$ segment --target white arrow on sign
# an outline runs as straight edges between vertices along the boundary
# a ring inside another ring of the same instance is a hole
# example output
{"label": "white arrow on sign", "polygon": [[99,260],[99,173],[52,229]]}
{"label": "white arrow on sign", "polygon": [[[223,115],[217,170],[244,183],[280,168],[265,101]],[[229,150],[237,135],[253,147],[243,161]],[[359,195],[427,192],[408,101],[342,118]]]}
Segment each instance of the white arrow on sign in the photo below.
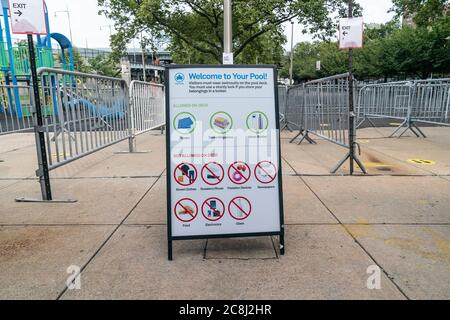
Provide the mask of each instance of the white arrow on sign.
{"label": "white arrow on sign", "polygon": [[11,20],[11,30],[13,34],[36,34],[43,35],[47,34],[47,29],[45,15],[45,6],[43,0],[9,0],[9,9]]}
{"label": "white arrow on sign", "polygon": [[362,17],[357,17],[355,18],[344,18],[340,19],[339,32],[339,45],[340,49],[353,48],[362,48],[363,44],[363,21]]}

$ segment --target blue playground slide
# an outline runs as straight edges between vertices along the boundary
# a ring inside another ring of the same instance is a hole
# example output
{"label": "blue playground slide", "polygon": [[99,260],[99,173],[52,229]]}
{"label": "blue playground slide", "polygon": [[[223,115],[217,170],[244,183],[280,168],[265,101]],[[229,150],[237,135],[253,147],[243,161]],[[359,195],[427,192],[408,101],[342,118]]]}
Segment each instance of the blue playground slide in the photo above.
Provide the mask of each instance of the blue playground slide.
{"label": "blue playground slide", "polygon": [[77,106],[82,105],[86,107],[94,116],[106,120],[104,119],[119,118],[124,118],[125,114],[124,108],[125,104],[123,99],[119,99],[110,107],[103,105],[97,105],[84,98],[78,98],[80,99],[75,99],[69,102],[69,106],[72,108],[76,108]]}

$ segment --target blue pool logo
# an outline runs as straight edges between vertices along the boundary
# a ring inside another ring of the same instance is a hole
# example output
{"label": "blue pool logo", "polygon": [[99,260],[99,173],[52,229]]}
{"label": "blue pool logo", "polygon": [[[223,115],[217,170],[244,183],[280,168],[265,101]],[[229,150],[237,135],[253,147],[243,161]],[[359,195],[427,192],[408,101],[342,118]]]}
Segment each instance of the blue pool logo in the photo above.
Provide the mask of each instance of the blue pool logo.
{"label": "blue pool logo", "polygon": [[175,74],[175,81],[178,83],[183,83],[185,79],[185,78],[184,74],[180,73],[176,73],[178,74]]}

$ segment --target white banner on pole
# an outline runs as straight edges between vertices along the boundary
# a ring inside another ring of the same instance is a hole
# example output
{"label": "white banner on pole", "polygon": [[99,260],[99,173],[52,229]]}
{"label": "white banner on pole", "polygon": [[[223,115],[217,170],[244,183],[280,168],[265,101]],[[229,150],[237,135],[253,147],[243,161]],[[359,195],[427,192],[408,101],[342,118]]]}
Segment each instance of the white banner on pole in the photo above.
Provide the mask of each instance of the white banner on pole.
{"label": "white banner on pole", "polygon": [[359,48],[363,47],[363,17],[357,17],[355,18],[344,18],[340,19],[339,30],[339,49]]}

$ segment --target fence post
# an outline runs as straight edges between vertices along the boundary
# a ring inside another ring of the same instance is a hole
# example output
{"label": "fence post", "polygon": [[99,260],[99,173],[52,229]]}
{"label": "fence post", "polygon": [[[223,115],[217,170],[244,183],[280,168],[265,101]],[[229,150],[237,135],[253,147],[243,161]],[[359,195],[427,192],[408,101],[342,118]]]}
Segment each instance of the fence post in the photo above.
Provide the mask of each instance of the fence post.
{"label": "fence post", "polygon": [[39,88],[36,65],[34,44],[32,35],[28,35],[28,43],[30,59],[30,65],[32,78],[34,98],[34,104],[35,108],[34,113],[35,117],[35,129],[36,145],[38,164],[37,176],[39,177],[39,181],[41,186],[42,200],[47,201],[51,201],[52,197],[47,156],[43,128],[43,124],[41,104]]}
{"label": "fence post", "polygon": [[128,102],[129,117],[128,117],[129,139],[129,152],[134,154],[135,150],[135,122],[134,107],[135,107],[134,103],[133,86],[133,82],[130,82],[130,87],[126,90],[128,97],[126,97],[126,101]]}

